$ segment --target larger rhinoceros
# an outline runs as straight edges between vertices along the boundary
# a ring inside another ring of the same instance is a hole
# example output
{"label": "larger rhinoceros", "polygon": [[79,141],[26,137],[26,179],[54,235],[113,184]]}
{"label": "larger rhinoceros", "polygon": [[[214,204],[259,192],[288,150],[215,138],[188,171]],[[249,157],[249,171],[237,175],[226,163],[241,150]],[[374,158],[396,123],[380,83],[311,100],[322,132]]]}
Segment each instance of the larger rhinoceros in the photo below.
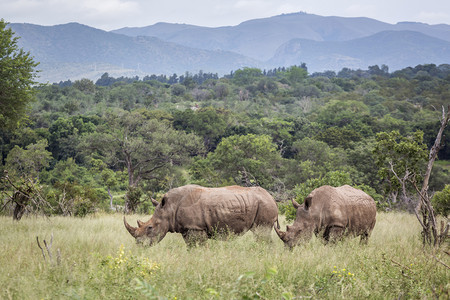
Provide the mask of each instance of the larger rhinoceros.
{"label": "larger rhinoceros", "polygon": [[372,197],[362,191],[347,185],[339,187],[333,187],[325,185],[314,190],[306,197],[304,202],[301,206],[294,200],[292,200],[293,206],[297,209],[296,218],[292,226],[287,226],[287,232],[282,232],[276,226],[275,230],[285,245],[291,248],[295,246],[301,241],[307,241],[311,238],[313,233],[317,235],[323,232],[323,237],[325,241],[334,240],[338,239],[346,235],[361,236],[361,242],[367,242],[369,236],[375,225],[376,219],[376,204]]}
{"label": "larger rhinoceros", "polygon": [[149,245],[155,244],[163,239],[168,232],[181,233],[186,243],[190,245],[198,241],[202,242],[221,233],[229,233],[242,234],[250,230],[261,237],[269,238],[274,223],[277,219],[278,211],[276,203],[272,196],[265,189],[258,187],[247,187],[233,186],[217,188],[207,188],[196,185],[189,185],[172,189],[164,195],[160,203],[153,201],[156,207],[152,218],[146,222],[137,221],[138,227],[129,226],[124,216],[124,223],[127,230],[139,243],[148,241]]}

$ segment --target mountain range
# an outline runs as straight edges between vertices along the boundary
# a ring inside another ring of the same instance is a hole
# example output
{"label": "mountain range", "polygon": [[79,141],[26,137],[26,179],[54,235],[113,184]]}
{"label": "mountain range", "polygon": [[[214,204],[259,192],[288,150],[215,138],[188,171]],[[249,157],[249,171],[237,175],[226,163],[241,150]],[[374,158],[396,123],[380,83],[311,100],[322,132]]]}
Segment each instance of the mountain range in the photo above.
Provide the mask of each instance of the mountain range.
{"label": "mountain range", "polygon": [[372,65],[387,65],[391,71],[420,64],[432,63],[437,64],[450,63],[450,25],[445,24],[435,25],[411,22],[405,22],[390,24],[367,18],[327,17],[303,13],[293,13],[280,15],[268,18],[249,20],[238,25],[213,28],[182,24],[160,23],[145,27],[122,28],[108,32],[77,23],[73,23],[51,26],[44,26],[22,23],[14,23],[8,24],[19,38],[18,44],[32,55],[39,62],[40,82],[56,82],[69,79],[74,80],[82,78],[98,79],[103,73],[108,72],[112,76],[142,76],[154,74],[173,74],[196,73],[200,71],[216,73],[223,75],[244,67],[256,67],[262,69],[268,69],[305,63],[310,73],[329,70],[338,71],[343,68],[364,69]]}

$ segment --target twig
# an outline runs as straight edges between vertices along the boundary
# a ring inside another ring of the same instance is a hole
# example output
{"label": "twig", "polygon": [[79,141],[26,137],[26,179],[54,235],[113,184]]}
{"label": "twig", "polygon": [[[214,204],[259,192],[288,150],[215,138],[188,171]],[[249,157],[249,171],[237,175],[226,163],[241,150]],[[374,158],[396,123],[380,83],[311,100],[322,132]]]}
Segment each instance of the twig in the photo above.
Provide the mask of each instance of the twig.
{"label": "twig", "polygon": [[450,269],[450,266],[449,266],[439,259],[433,254],[430,255],[438,262],[444,266],[448,269]]}
{"label": "twig", "polygon": [[46,258],[45,253],[39,242],[39,239],[37,235],[36,237],[37,243],[39,248],[40,248],[45,262],[46,262]]}

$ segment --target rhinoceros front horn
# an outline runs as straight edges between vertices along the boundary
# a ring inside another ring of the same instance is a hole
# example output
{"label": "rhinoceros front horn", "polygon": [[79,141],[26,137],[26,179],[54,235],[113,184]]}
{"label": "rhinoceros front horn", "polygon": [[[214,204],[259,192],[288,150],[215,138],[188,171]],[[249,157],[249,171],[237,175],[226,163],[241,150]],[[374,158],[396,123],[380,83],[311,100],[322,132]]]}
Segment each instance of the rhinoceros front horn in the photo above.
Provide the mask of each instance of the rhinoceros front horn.
{"label": "rhinoceros front horn", "polygon": [[280,238],[282,241],[286,242],[286,232],[283,232],[277,228],[277,226],[274,222],[274,228],[277,234]]}
{"label": "rhinoceros front horn", "polygon": [[123,219],[124,220],[124,224],[129,233],[135,238],[137,237],[136,232],[136,228],[128,224],[128,222],[126,220],[125,215]]}

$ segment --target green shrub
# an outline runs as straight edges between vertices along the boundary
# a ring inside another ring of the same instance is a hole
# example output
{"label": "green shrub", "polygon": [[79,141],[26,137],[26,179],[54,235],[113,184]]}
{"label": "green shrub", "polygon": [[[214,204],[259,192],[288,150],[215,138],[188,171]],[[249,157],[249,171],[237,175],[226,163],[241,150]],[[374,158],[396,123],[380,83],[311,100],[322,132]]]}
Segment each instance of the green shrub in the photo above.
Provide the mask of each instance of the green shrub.
{"label": "green shrub", "polygon": [[450,212],[450,185],[447,184],[442,191],[436,192],[432,198],[433,199],[431,199],[434,210],[439,214],[444,216],[448,216]]}

